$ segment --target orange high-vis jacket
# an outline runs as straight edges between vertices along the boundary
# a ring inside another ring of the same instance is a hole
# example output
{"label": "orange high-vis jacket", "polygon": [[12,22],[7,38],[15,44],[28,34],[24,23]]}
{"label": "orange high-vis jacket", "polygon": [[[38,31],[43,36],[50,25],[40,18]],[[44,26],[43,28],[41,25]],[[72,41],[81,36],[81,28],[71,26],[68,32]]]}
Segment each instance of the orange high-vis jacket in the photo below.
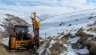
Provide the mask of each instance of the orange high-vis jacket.
{"label": "orange high-vis jacket", "polygon": [[38,21],[37,23],[36,19],[33,18],[32,23],[33,21],[34,28],[35,30],[40,29],[40,22]]}

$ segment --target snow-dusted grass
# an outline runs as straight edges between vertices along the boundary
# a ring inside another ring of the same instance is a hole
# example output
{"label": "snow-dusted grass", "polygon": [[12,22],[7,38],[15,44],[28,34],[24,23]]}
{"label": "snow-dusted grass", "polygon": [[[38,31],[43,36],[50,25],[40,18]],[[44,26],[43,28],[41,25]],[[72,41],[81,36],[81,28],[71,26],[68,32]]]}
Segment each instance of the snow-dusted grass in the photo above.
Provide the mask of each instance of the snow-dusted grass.
{"label": "snow-dusted grass", "polygon": [[65,52],[60,54],[61,55],[77,55],[73,49],[72,49],[71,45],[67,45],[67,49],[69,49]]}

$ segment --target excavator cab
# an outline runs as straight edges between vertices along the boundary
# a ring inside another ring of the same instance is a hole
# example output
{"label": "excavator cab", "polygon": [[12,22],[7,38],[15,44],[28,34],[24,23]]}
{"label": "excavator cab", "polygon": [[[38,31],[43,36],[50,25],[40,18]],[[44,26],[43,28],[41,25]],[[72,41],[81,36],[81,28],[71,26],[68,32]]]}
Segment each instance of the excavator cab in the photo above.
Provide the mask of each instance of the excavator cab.
{"label": "excavator cab", "polygon": [[28,35],[28,26],[23,26],[15,25],[14,28],[14,32],[10,35],[9,42],[9,48],[12,49],[19,49],[28,47],[28,43],[32,42],[31,41],[31,37],[29,33]]}
{"label": "excavator cab", "polygon": [[15,26],[16,38],[16,40],[29,40],[30,38],[28,36],[28,26]]}

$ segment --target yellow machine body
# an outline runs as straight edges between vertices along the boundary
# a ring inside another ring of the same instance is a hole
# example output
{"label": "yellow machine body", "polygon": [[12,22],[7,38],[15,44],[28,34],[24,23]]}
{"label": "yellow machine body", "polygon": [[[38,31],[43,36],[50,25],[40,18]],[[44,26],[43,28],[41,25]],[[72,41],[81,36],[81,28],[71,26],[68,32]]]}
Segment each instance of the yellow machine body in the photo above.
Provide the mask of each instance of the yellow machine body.
{"label": "yellow machine body", "polygon": [[[9,42],[9,48],[12,49],[22,49],[20,48],[24,49],[26,45],[27,47],[28,44],[29,43],[32,41],[31,37],[28,37],[28,30],[27,32],[28,27],[27,29],[28,26],[20,26],[16,25],[14,28],[14,34],[10,35]],[[20,33],[20,31],[21,31],[21,32]],[[25,32],[24,33],[24,31],[25,31]]]}
{"label": "yellow machine body", "polygon": [[12,37],[11,44],[12,44],[11,47],[13,49],[26,49],[21,47],[24,45],[26,45],[30,42],[32,41],[30,40],[16,40],[16,38],[14,37]]}
{"label": "yellow machine body", "polygon": [[16,46],[15,47],[16,43],[16,38],[14,37],[12,37],[11,42],[12,46],[11,44],[11,48],[15,48]]}
{"label": "yellow machine body", "polygon": [[[32,24],[33,24],[33,32],[34,32],[34,38],[32,39],[29,37],[29,39],[26,39],[28,37],[28,30],[27,30],[28,28],[27,28],[28,26],[21,26],[20,25],[18,26],[18,25],[14,26],[14,34],[10,35],[10,38],[9,38],[9,47],[10,49],[22,49],[22,48],[25,48],[27,46],[28,47],[28,44],[32,45],[30,43],[32,42],[32,43],[35,43],[34,41],[36,41],[36,44],[32,46],[35,46],[36,45],[36,46],[39,46],[39,29],[40,29],[40,22],[39,22],[36,20],[36,13],[35,12],[33,14],[34,15],[34,18],[32,18]],[[16,27],[18,29],[18,27],[22,29],[16,30]],[[24,33],[22,33],[24,31],[26,32],[26,35]],[[23,31],[20,32],[20,30],[23,30]],[[26,38],[24,39],[24,37]],[[21,36],[20,33],[21,33]],[[24,29],[24,28],[26,28]],[[25,29],[27,29],[25,30]],[[22,38],[20,39],[20,38]],[[33,41],[33,40],[35,40]],[[24,29],[24,30],[23,29]],[[24,36],[25,35],[25,36]],[[23,36],[23,37],[22,36]],[[33,41],[33,42],[32,41]]]}

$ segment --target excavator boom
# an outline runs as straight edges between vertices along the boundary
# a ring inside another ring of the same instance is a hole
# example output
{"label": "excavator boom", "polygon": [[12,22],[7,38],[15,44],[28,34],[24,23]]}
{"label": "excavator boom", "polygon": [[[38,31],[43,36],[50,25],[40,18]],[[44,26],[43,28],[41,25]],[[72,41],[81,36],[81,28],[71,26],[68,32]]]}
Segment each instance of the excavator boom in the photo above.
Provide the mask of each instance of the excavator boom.
{"label": "excavator boom", "polygon": [[37,44],[39,47],[39,32],[40,26],[40,22],[36,20],[36,12],[35,12],[31,14],[35,17],[32,18],[31,16],[33,26],[34,38],[33,39],[37,41],[38,44]]}

